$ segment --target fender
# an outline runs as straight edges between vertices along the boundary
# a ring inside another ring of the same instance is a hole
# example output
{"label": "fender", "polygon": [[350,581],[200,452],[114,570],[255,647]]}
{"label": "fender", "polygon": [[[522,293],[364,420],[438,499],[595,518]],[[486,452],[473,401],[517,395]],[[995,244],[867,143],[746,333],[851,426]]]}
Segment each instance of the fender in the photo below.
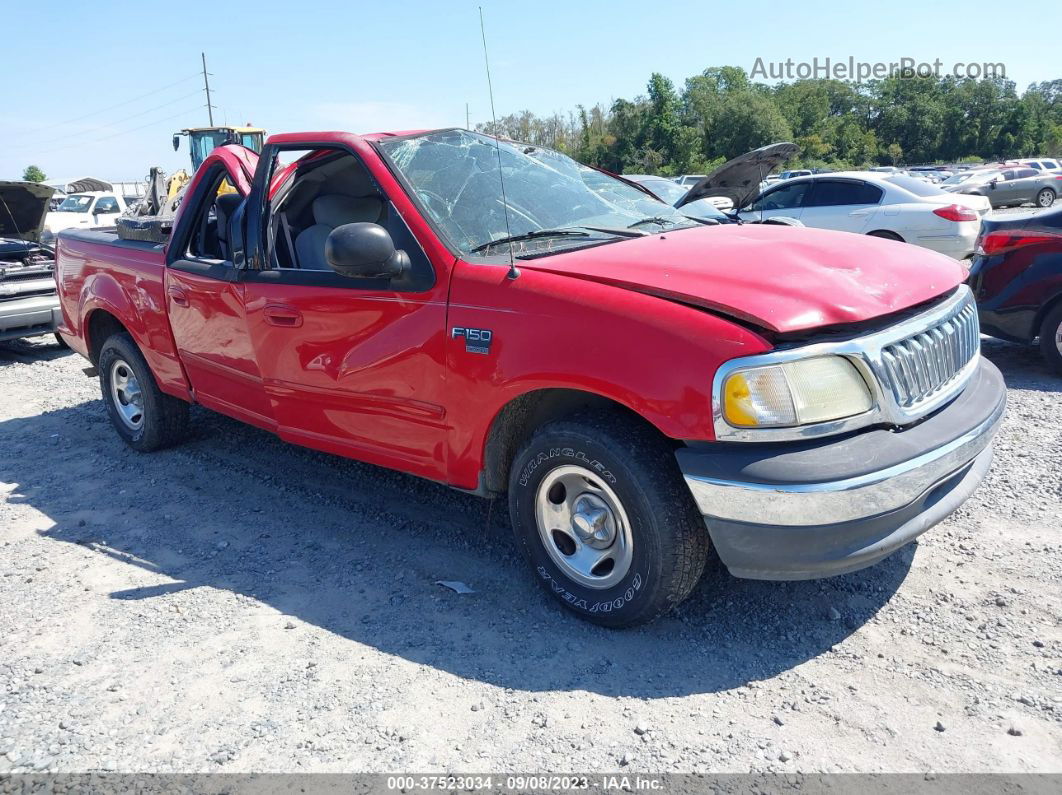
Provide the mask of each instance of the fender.
{"label": "fender", "polygon": [[120,283],[114,272],[99,270],[86,277],[79,299],[78,312],[81,333],[89,350],[103,341],[90,338],[90,321],[92,313],[101,310],[113,315],[127,330],[144,356],[161,390],[176,397],[192,401],[191,391],[176,352],[164,307],[159,302],[153,285],[147,285],[135,274],[118,272],[123,281],[131,282],[128,287]]}
{"label": "fender", "polygon": [[[447,419],[451,429],[448,468],[450,483],[461,488],[477,489],[491,426],[505,406],[524,395],[542,389],[572,390],[604,398],[637,414],[667,437],[677,440],[713,440],[712,379],[720,364],[735,357],[760,353],[771,348],[770,342],[752,330],[703,309],[637,291],[527,268],[516,281],[507,278],[507,268],[458,262],[452,281],[447,325]],[[463,333],[453,332],[490,331],[490,346],[470,345]]]}

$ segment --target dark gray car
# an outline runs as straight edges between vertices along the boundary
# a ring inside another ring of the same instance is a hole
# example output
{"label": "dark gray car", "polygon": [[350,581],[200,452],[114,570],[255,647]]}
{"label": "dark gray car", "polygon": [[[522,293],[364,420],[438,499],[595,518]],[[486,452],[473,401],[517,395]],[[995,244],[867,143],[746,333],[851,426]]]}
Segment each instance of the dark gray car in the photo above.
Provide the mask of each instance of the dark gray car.
{"label": "dark gray car", "polygon": [[1062,175],[1040,171],[1027,166],[1015,166],[977,172],[958,184],[943,183],[940,187],[945,191],[986,196],[994,208],[1014,206],[1030,203],[1042,208],[1051,207],[1062,188]]}

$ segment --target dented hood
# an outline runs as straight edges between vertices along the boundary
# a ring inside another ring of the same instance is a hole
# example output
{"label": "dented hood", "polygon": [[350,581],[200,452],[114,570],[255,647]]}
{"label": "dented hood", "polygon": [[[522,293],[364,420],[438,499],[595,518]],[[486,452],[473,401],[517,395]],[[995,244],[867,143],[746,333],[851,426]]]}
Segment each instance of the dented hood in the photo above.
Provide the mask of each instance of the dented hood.
{"label": "dented hood", "polygon": [[785,333],[865,321],[911,307],[944,294],[963,282],[963,271],[955,260],[913,245],[860,235],[817,229],[745,224],[701,227],[648,236],[525,261],[518,267],[591,280],[700,306],[776,332]]}
{"label": "dented hood", "polygon": [[35,242],[39,242],[49,204],[49,200],[55,190],[51,186],[28,182],[0,181],[0,238],[19,239]]}
{"label": "dented hood", "polygon": [[739,209],[747,205],[760,191],[760,184],[771,171],[785,163],[800,151],[794,143],[782,142],[772,144],[749,151],[724,163],[694,185],[674,206],[678,207],[703,198],[721,196],[731,200],[735,208]]}

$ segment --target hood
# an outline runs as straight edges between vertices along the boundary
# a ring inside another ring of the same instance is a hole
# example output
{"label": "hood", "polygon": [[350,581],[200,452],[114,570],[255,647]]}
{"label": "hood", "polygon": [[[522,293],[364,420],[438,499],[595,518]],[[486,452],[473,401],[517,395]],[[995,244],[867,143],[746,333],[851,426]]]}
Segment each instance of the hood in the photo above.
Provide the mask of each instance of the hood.
{"label": "hood", "polygon": [[53,187],[36,183],[1,181],[0,186],[0,237],[39,242],[49,204],[49,200],[54,191]]}
{"label": "hood", "polygon": [[699,227],[608,244],[521,262],[519,268],[582,278],[700,306],[781,334],[836,325],[858,323],[903,310],[940,296],[963,282],[964,274],[957,261],[923,248],[883,239],[819,229],[747,224]]}
{"label": "hood", "polygon": [[694,185],[683,198],[676,203],[676,207],[710,196],[721,196],[730,199],[736,208],[744,208],[760,191],[760,184],[771,171],[785,163],[799,152],[799,147],[792,143],[783,142],[768,145],[745,153],[724,163]]}

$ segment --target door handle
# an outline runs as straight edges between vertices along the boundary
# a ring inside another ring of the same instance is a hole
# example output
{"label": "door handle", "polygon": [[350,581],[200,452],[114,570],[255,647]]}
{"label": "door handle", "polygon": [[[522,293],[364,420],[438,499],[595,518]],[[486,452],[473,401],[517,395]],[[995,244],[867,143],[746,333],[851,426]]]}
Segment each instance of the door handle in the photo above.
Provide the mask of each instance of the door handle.
{"label": "door handle", "polygon": [[275,326],[291,328],[300,327],[303,322],[303,316],[296,308],[285,305],[270,304],[264,308],[264,315],[267,322]]}
{"label": "door handle", "polygon": [[170,286],[168,289],[168,294],[175,305],[183,307],[189,306],[189,299],[187,293],[182,289],[176,286]]}

